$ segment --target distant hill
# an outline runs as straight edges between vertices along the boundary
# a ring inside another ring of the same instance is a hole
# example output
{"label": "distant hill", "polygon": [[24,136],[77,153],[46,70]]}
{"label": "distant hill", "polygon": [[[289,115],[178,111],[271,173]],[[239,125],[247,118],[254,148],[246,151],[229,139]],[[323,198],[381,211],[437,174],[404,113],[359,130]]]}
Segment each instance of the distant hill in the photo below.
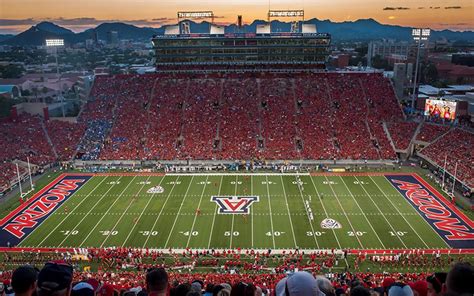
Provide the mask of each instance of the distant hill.
{"label": "distant hill", "polygon": [[[150,39],[153,35],[164,33],[166,25],[159,28],[139,27],[128,24],[118,22],[114,23],[103,23],[94,28],[79,33],[75,33],[68,29],[59,26],[50,22],[42,22],[15,36],[7,38],[0,39],[0,44],[18,45],[25,46],[36,46],[44,44],[44,40],[48,38],[63,38],[66,43],[74,43],[83,42],[87,39],[92,39],[96,30],[99,39],[106,40],[107,31],[117,31],[119,39],[124,39],[138,41],[145,41]],[[412,28],[393,25],[381,24],[373,19],[363,19],[355,21],[339,22],[333,22],[329,20],[321,20],[314,18],[305,22],[317,25],[318,32],[330,33],[334,41],[362,41],[375,40],[383,38],[402,40],[410,40]],[[463,41],[472,42],[474,39],[474,31],[468,31],[460,32],[448,30],[437,31],[432,30],[432,41],[443,38],[453,41]],[[191,31],[195,33],[203,33],[208,32],[209,23],[205,22],[197,23],[190,20]],[[291,24],[286,22],[272,21],[272,31],[289,32]],[[251,24],[245,25],[242,29],[243,32],[255,32],[257,25],[265,23],[263,20],[255,20]],[[231,33],[239,31],[236,25],[229,25],[225,27],[225,33]]]}
{"label": "distant hill", "polygon": [[153,35],[157,34],[155,29],[151,28],[145,28],[123,23],[103,23],[93,29],[89,29],[83,32],[76,34],[75,39],[78,42],[83,42],[87,39],[92,39],[94,35],[94,31],[96,31],[100,40],[106,40],[107,32],[112,31],[118,32],[118,38],[123,39],[141,41],[149,40]]}
{"label": "distant hill", "polygon": [[6,40],[15,36],[16,35],[10,34],[0,34],[0,43]]}

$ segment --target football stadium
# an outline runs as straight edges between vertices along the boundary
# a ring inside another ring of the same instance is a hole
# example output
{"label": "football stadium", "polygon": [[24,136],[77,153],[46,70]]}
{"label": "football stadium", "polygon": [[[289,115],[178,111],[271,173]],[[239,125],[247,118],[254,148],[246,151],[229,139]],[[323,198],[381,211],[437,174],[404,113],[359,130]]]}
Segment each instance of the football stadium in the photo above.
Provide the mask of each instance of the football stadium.
{"label": "football stadium", "polygon": [[[357,295],[359,282],[362,295],[387,295],[406,284],[416,293],[395,295],[470,295],[474,254],[473,190],[474,186],[474,134],[471,127],[457,124],[457,116],[465,112],[463,103],[432,97],[419,108],[424,115],[414,119],[406,115],[395,93],[393,82],[380,71],[356,69],[336,70],[327,66],[333,36],[302,20],[292,22],[287,32],[273,30],[271,21],[258,25],[254,31],[245,30],[240,16],[232,33],[211,21],[207,32],[193,32],[192,18],[215,18],[212,12],[178,12],[179,23],[152,37],[154,73],[95,75],[90,93],[77,116],[69,120],[51,119],[47,108],[34,112],[27,105],[13,106],[8,117],[0,120],[0,189],[4,196],[0,219],[0,281],[15,288],[15,269],[32,273],[25,264],[44,267],[38,275],[38,295],[49,295],[42,284],[47,276],[64,284],[52,274],[83,285],[68,292],[80,296],[80,289],[92,289],[96,295],[154,295],[152,282],[166,279],[163,295],[257,295]],[[304,17],[304,10],[268,11],[269,18]],[[464,279],[457,283],[448,282],[457,276]],[[303,279],[312,273],[310,283]]]}

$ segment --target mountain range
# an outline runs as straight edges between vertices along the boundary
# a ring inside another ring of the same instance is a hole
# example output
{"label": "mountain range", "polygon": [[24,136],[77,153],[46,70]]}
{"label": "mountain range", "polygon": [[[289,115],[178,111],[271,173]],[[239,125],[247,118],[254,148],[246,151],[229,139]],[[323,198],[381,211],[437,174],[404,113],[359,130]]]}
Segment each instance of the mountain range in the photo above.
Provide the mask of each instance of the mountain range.
{"label": "mountain range", "polygon": [[[99,39],[105,40],[108,31],[118,31],[118,38],[123,39],[137,41],[147,41],[154,35],[164,33],[166,25],[159,28],[139,27],[129,24],[117,22],[113,23],[103,23],[94,28],[77,33],[65,28],[50,22],[41,22],[25,31],[15,35],[0,35],[0,44],[19,46],[38,46],[44,44],[44,40],[50,38],[63,38],[67,44],[72,44],[83,42],[88,39],[93,39],[95,31]],[[334,41],[360,41],[375,40],[385,38],[410,41],[412,28],[393,25],[382,24],[372,19],[362,19],[355,21],[337,22],[333,22],[329,20],[321,20],[314,18],[304,23],[315,24],[319,32],[330,33]],[[448,30],[432,30],[431,40],[446,39],[452,41],[472,42],[474,39],[474,31],[468,31],[461,32]],[[208,32],[209,26],[209,22],[203,22],[197,23],[190,20],[191,32],[196,33],[203,33]],[[290,31],[291,23],[287,22],[272,21],[271,25],[273,31],[279,31],[286,32]],[[240,31],[247,32],[255,32],[258,25],[266,22],[258,19],[249,24],[244,26]],[[234,24],[225,26],[225,32],[228,33],[238,32],[238,27]]]}

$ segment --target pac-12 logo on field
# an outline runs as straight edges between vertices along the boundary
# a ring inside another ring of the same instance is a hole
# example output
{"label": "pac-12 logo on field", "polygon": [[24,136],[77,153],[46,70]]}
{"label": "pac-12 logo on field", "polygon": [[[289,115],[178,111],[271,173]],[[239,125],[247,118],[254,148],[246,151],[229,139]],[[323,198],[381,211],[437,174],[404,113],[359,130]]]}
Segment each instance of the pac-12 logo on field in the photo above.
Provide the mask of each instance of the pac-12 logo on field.
{"label": "pac-12 logo on field", "polygon": [[325,218],[321,223],[321,228],[326,229],[340,229],[342,226],[339,222],[335,220],[330,218]]}
{"label": "pac-12 logo on field", "polygon": [[255,202],[259,201],[259,196],[212,196],[210,200],[216,202],[219,207],[218,214],[248,214],[251,205]]}
{"label": "pac-12 logo on field", "polygon": [[154,187],[153,187],[147,190],[147,193],[151,194],[162,193],[164,192],[164,188],[160,186],[156,186]]}

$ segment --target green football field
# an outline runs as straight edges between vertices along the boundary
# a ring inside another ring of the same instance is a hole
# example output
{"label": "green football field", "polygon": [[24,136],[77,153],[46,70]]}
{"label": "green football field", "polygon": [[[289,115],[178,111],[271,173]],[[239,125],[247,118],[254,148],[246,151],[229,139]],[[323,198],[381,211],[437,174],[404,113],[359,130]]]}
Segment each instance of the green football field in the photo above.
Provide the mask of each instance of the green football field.
{"label": "green football field", "polygon": [[[74,193],[45,220],[21,241],[19,247],[123,247],[169,249],[225,249],[229,248],[278,249],[333,249],[409,249],[450,248],[447,244],[384,176],[354,176],[294,174],[168,174],[163,176],[153,175],[95,175]],[[248,214],[219,214],[220,205],[211,200],[213,196],[224,197],[238,196],[242,197],[255,196],[259,199],[248,206]],[[321,225],[326,218],[334,219],[333,224]]]}

